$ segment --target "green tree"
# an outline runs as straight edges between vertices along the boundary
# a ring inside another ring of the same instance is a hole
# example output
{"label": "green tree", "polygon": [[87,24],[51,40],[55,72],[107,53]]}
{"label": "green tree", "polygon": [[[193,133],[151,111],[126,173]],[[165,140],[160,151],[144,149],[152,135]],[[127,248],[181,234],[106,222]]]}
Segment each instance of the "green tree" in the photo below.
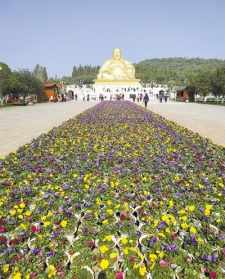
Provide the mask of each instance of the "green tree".
{"label": "green tree", "polygon": [[10,76],[11,72],[11,71],[8,65],[4,63],[0,62],[0,100],[3,95],[3,82]]}
{"label": "green tree", "polygon": [[215,70],[211,76],[211,81],[212,91],[213,95],[218,96],[225,96],[225,67],[221,68],[219,68]]}
{"label": "green tree", "polygon": [[24,90],[23,85],[18,78],[18,76],[15,72],[13,73],[5,79],[2,85],[2,90],[3,96],[5,96],[11,94],[15,96],[19,96],[22,91]]}
{"label": "green tree", "polygon": [[37,79],[32,73],[26,70],[21,70],[23,71],[15,72],[11,73],[8,77],[8,78],[4,80],[2,88],[3,88],[3,95],[6,95],[11,94],[14,96],[21,96],[24,98],[29,95],[36,95],[40,99],[43,93],[43,86],[42,82]]}
{"label": "green tree", "polygon": [[33,72],[34,76],[42,82],[46,82],[48,80],[48,76],[46,67],[40,66],[42,65],[37,64],[35,67]]}

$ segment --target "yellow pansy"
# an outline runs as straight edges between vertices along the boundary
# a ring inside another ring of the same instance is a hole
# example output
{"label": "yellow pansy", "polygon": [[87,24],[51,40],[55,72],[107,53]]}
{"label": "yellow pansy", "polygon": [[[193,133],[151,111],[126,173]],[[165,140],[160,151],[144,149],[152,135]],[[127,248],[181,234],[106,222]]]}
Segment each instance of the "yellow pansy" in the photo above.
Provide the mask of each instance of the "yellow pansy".
{"label": "yellow pansy", "polygon": [[112,235],[107,235],[109,236],[105,236],[104,241],[112,241]]}
{"label": "yellow pansy", "polygon": [[56,274],[56,267],[55,269],[54,265],[49,265],[47,269],[48,278],[51,278],[55,276]]}
{"label": "yellow pansy", "polygon": [[213,206],[209,204],[206,204],[205,207],[204,213],[206,217],[207,215],[207,217],[211,215],[211,211]]}
{"label": "yellow pansy", "polygon": [[168,214],[168,217],[170,221],[173,225],[177,225],[175,224],[177,223],[175,218],[172,214]]}
{"label": "yellow pansy", "polygon": [[170,200],[169,203],[169,208],[171,208],[175,205],[174,204],[173,200]]}
{"label": "yellow pansy", "polygon": [[129,247],[125,247],[123,250],[124,254],[127,255],[128,255],[129,251]]}
{"label": "yellow pansy", "polygon": [[122,237],[121,239],[121,243],[124,245],[126,245],[128,242],[128,238],[126,237]]}
{"label": "yellow pansy", "polygon": [[150,253],[149,258],[151,262],[155,262],[157,259],[157,255],[155,254],[151,254]]}
{"label": "yellow pansy", "polygon": [[153,228],[154,228],[158,226],[159,222],[160,221],[156,219],[155,221],[154,219]]}
{"label": "yellow pansy", "polygon": [[114,212],[113,211],[112,209],[107,209],[106,211],[108,215],[112,216]]}
{"label": "yellow pansy", "polygon": [[209,216],[211,215],[211,210],[206,208],[204,211],[204,215],[208,217]]}
{"label": "yellow pansy", "polygon": [[140,276],[145,276],[145,275],[147,272],[145,265],[141,265],[139,268],[139,272]]}
{"label": "yellow pansy", "polygon": [[171,232],[170,228],[166,228],[165,231],[166,233],[170,234]]}
{"label": "yellow pansy", "polygon": [[165,238],[166,237],[164,233],[160,232],[159,234],[158,232],[158,237]]}
{"label": "yellow pansy", "polygon": [[47,219],[47,216],[42,216],[41,219],[43,222]]}
{"label": "yellow pansy", "polygon": [[27,210],[25,213],[26,216],[29,217],[30,217],[32,213],[31,212],[30,210]]}
{"label": "yellow pansy", "polygon": [[107,245],[103,245],[99,247],[100,252],[104,254],[105,253],[109,250],[108,246]]}
{"label": "yellow pansy", "polygon": [[158,251],[157,249],[156,253],[157,253],[159,258],[162,259],[165,255],[166,254],[162,251]]}
{"label": "yellow pansy", "polygon": [[186,222],[188,218],[187,217],[186,215],[182,216],[180,218],[181,221]]}
{"label": "yellow pansy", "polygon": [[11,209],[9,212],[11,216],[15,216],[16,214],[16,210],[15,209]]}
{"label": "yellow pansy", "polygon": [[211,210],[213,206],[209,204],[206,204],[205,208],[209,210]]}
{"label": "yellow pansy", "polygon": [[100,263],[100,265],[101,269],[105,270],[106,269],[109,267],[109,261],[106,259],[102,259]]}
{"label": "yellow pansy", "polygon": [[12,279],[21,279],[22,277],[20,272],[18,271],[14,273],[12,277]]}
{"label": "yellow pansy", "polygon": [[9,264],[4,264],[2,268],[2,272],[5,273],[7,273],[9,270]]}
{"label": "yellow pansy", "polygon": [[54,214],[50,211],[48,211],[47,217],[52,217],[53,215]]}
{"label": "yellow pansy", "polygon": [[64,228],[66,227],[68,222],[66,221],[68,220],[64,220],[60,222],[60,225],[63,229]]}
{"label": "yellow pansy", "polygon": [[126,201],[123,206],[124,208],[124,210],[129,211],[129,205]]}
{"label": "yellow pansy", "polygon": [[100,197],[99,199],[97,196],[96,201],[96,205],[100,205],[101,203]]}
{"label": "yellow pansy", "polygon": [[182,229],[187,230],[189,226],[188,225],[187,223],[182,223],[181,226]]}
{"label": "yellow pansy", "polygon": [[191,205],[189,206],[188,207],[188,211],[192,213],[195,209],[196,208],[195,205]]}
{"label": "yellow pansy", "polygon": [[190,229],[190,233],[192,234],[196,234],[197,233],[197,229],[193,226],[191,226]]}
{"label": "yellow pansy", "polygon": [[23,202],[22,201],[19,205],[19,206],[21,209],[25,208],[25,203]]}
{"label": "yellow pansy", "polygon": [[163,222],[164,221],[168,226],[170,223],[170,219],[168,215],[167,214],[163,214],[161,218]]}
{"label": "yellow pansy", "polygon": [[45,221],[43,224],[44,227],[47,227],[51,225],[51,222],[49,221]]}
{"label": "yellow pansy", "polygon": [[110,222],[106,219],[104,220],[103,220],[102,224],[106,225],[107,224]]}
{"label": "yellow pansy", "polygon": [[28,226],[27,224],[22,223],[21,225],[20,223],[20,228],[24,230],[26,230]]}
{"label": "yellow pansy", "polygon": [[198,240],[199,244],[203,244],[204,242],[204,241],[201,237],[197,237],[197,242]]}
{"label": "yellow pansy", "polygon": [[112,205],[112,201],[111,200],[107,200],[107,205],[110,206]]}
{"label": "yellow pansy", "polygon": [[178,214],[181,215],[185,215],[186,213],[187,212],[183,209],[179,210]]}

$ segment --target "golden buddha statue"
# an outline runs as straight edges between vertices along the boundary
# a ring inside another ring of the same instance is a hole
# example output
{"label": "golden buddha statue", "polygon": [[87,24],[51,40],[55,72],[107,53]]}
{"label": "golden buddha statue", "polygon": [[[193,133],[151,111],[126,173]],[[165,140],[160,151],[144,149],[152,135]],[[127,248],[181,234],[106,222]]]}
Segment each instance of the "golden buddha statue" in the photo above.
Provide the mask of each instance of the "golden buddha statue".
{"label": "golden buddha statue", "polygon": [[119,48],[115,48],[113,51],[112,59],[106,61],[100,69],[97,78],[96,82],[102,82],[111,81],[109,82],[118,81],[138,81],[135,77],[135,69],[133,65],[129,62],[123,59],[121,50]]}

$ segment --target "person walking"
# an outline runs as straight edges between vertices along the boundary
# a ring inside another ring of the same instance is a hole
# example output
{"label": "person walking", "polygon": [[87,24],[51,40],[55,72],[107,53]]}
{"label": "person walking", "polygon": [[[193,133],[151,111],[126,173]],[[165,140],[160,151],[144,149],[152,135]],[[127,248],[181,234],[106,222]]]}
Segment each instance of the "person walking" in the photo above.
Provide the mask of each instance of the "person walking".
{"label": "person walking", "polygon": [[147,105],[149,101],[149,97],[147,93],[143,96],[145,97],[143,99],[145,106],[146,109],[147,107]]}
{"label": "person walking", "polygon": [[168,95],[165,95],[164,98],[166,104],[168,100]]}

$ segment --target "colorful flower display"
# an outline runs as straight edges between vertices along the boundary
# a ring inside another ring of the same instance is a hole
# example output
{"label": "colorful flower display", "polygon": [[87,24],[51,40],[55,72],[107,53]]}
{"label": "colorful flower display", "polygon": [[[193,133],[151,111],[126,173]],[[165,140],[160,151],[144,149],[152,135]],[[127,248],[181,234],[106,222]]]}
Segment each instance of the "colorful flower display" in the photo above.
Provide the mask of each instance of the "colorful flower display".
{"label": "colorful flower display", "polygon": [[117,101],[115,102],[103,102],[36,139],[0,161],[0,278],[69,278],[73,279],[106,278],[110,279],[167,278],[225,278],[225,149],[214,144],[200,136],[130,102]]}

